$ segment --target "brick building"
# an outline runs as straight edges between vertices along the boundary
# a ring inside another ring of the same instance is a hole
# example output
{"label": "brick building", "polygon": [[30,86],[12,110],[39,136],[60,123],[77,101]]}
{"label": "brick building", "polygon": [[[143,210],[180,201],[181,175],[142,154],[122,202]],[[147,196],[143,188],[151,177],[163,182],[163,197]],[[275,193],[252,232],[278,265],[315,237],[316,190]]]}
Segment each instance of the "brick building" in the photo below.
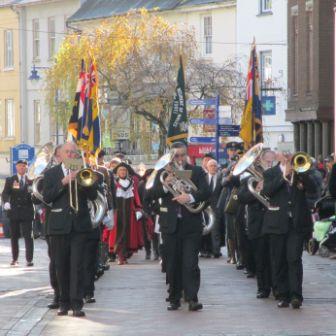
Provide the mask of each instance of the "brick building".
{"label": "brick building", "polygon": [[333,151],[333,133],[334,81],[333,77],[334,71],[334,12],[335,0],[288,0],[288,108],[286,112],[286,119],[294,124],[294,139],[296,150],[303,150],[316,157],[321,154],[325,156]]}

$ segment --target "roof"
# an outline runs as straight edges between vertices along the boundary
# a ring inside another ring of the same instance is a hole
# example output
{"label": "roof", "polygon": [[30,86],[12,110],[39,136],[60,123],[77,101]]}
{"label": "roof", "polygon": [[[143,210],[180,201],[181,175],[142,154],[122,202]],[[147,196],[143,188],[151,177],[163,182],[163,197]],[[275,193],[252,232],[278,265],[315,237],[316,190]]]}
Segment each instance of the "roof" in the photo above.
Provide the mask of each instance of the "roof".
{"label": "roof", "polygon": [[[144,8],[148,10],[152,10],[157,9],[161,11],[170,10],[182,7],[228,2],[232,2],[232,0],[86,0],[86,2],[67,20],[71,22],[82,21],[97,19],[101,19],[124,14],[131,10]],[[26,2],[30,0],[22,0]]]}

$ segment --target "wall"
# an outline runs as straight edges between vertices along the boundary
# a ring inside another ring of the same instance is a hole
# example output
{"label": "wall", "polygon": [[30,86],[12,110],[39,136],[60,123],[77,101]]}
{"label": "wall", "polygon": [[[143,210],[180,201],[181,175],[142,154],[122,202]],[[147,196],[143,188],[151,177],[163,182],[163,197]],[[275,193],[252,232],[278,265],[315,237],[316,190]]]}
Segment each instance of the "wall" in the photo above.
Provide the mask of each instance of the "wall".
{"label": "wall", "polygon": [[[8,152],[10,148],[20,141],[20,130],[21,126],[20,121],[20,96],[19,83],[20,79],[19,44],[19,21],[18,16],[10,7],[0,7],[0,20],[1,24],[0,31],[0,103],[0,152]],[[14,69],[8,70],[4,68],[5,64],[4,55],[5,53],[4,28],[13,30]],[[15,127],[15,137],[6,137],[5,100],[8,99],[14,99]]]}
{"label": "wall", "polygon": [[257,52],[268,51],[272,51],[272,76],[274,80],[271,87],[281,88],[281,91],[269,91],[269,95],[276,95],[276,115],[263,117],[264,132],[265,144],[271,148],[275,148],[283,146],[279,140],[283,137],[285,142],[292,143],[293,141],[292,124],[285,121],[285,111],[287,108],[287,0],[272,0],[272,14],[260,14],[259,8],[260,0],[237,0],[237,42],[236,51],[242,71],[247,74],[248,61],[251,48],[251,43],[255,37],[257,45]]}

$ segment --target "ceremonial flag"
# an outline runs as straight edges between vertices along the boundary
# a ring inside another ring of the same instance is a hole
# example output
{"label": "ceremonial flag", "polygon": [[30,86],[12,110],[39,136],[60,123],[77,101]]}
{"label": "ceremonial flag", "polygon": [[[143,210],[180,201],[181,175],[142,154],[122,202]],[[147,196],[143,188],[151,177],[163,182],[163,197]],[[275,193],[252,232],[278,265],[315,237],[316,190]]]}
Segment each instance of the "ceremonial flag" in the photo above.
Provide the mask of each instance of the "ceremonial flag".
{"label": "ceremonial flag", "polygon": [[81,93],[83,92],[85,85],[85,77],[86,75],[84,69],[84,60],[82,60],[81,65],[81,69],[78,81],[77,86],[74,103],[72,111],[72,114],[69,121],[68,128],[68,140],[71,141],[77,142],[78,133],[79,129],[79,125],[81,121],[80,119],[80,115],[82,116],[83,107],[83,103],[84,103],[81,99]]}
{"label": "ceremonial flag", "polygon": [[96,66],[94,62],[91,62],[89,72],[85,74],[83,63],[82,64],[82,69],[78,83],[74,106],[72,115],[70,119],[68,130],[71,135],[73,136],[74,140],[82,150],[92,153],[96,153],[99,148],[100,150],[101,140],[101,136],[98,99],[98,78]]}
{"label": "ceremonial flag", "polygon": [[263,142],[262,112],[260,94],[260,84],[259,69],[257,52],[255,43],[253,43],[250,56],[247,80],[246,89],[246,96],[245,107],[241,121],[241,127],[240,136],[244,142],[246,148],[248,148],[252,145]]}
{"label": "ceremonial flag", "polygon": [[171,116],[168,131],[167,144],[170,145],[175,142],[181,141],[186,143],[188,137],[187,114],[186,107],[185,86],[184,71],[183,66],[182,57],[180,57],[180,64],[178,72],[177,81],[177,85],[174,96]]}

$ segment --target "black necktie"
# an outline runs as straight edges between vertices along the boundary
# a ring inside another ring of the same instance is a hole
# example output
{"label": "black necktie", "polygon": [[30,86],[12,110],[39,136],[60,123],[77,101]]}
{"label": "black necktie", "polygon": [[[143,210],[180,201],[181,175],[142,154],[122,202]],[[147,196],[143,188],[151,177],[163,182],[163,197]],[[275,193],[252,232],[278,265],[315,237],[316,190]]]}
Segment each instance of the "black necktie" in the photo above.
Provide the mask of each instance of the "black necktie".
{"label": "black necktie", "polygon": [[22,176],[20,179],[19,185],[21,190],[22,189],[24,188],[24,181]]}
{"label": "black necktie", "polygon": [[210,186],[210,190],[213,191],[214,187],[214,179],[213,181],[214,177],[212,176],[211,175]]}

